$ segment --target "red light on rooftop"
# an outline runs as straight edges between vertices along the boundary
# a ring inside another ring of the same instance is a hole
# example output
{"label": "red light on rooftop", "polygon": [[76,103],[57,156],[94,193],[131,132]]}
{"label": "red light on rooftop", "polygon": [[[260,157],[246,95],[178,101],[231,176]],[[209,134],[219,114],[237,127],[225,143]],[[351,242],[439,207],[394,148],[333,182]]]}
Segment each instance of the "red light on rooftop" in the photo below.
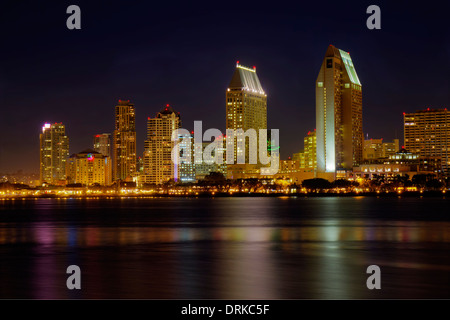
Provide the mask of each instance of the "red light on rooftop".
{"label": "red light on rooftop", "polygon": [[169,104],[166,104],[166,107],[169,107]]}
{"label": "red light on rooftop", "polygon": [[148,121],[149,120],[152,118],[148,117]]}
{"label": "red light on rooftop", "polygon": [[407,113],[403,112],[403,116],[404,115]]}
{"label": "red light on rooftop", "polygon": [[427,111],[431,110],[429,109],[431,108],[427,108]]}
{"label": "red light on rooftop", "polygon": [[256,66],[253,66],[253,69],[256,69]]}
{"label": "red light on rooftop", "polygon": [[95,137],[99,138],[100,136],[98,133]]}
{"label": "red light on rooftop", "polygon": [[194,134],[194,131],[191,131],[191,134]]}
{"label": "red light on rooftop", "polygon": [[308,135],[312,134],[311,133],[311,131],[308,131]]}
{"label": "red light on rooftop", "polygon": [[239,64],[239,60],[235,63]]}

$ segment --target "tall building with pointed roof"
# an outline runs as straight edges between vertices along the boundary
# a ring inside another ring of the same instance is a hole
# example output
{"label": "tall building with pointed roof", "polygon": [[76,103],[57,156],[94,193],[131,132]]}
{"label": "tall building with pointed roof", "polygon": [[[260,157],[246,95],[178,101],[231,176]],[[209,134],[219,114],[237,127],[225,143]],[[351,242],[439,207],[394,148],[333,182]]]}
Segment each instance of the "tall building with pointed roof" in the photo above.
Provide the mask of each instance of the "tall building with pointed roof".
{"label": "tall building with pointed roof", "polygon": [[340,170],[350,170],[361,163],[363,154],[362,106],[362,87],[349,53],[330,45],[327,50],[316,81],[316,134],[317,156],[317,172],[335,173]]}
{"label": "tall building with pointed roof", "polygon": [[[267,129],[267,96],[262,87],[256,72],[256,67],[250,68],[240,65],[238,61],[233,75],[226,93],[226,129],[243,129],[244,132],[250,129],[254,129],[258,135],[260,129]],[[246,150],[246,163],[248,163],[248,148],[249,150],[248,138],[245,145]],[[236,142],[234,155],[236,163],[238,151]]]}

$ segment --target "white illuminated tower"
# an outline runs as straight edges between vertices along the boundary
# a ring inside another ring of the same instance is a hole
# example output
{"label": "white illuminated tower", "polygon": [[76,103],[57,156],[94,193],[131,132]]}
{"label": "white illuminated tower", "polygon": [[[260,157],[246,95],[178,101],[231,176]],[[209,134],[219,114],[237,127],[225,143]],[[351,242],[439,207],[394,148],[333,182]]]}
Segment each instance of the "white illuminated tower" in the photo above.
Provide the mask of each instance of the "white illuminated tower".
{"label": "white illuminated tower", "polygon": [[340,170],[350,170],[361,163],[363,151],[362,110],[362,88],[349,53],[330,45],[327,50],[316,83],[316,135],[317,157],[317,172],[335,173]]}
{"label": "white illuminated tower", "polygon": [[[262,87],[256,72],[256,67],[250,68],[240,65],[238,60],[236,68],[226,93],[226,129],[243,129],[244,132],[250,129],[254,129],[259,137],[259,129],[267,129],[267,96]],[[248,152],[249,148],[247,139],[245,143],[246,151],[246,163],[248,163]],[[237,153],[242,151],[236,149],[236,143],[234,155],[236,162]]]}

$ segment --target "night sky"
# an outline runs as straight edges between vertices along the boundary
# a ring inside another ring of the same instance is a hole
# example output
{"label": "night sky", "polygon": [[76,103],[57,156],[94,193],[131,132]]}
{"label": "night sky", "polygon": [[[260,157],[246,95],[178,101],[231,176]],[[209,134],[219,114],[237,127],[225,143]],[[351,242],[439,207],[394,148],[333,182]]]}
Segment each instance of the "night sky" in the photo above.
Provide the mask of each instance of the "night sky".
{"label": "night sky", "polygon": [[[225,131],[225,92],[234,71],[237,59],[242,65],[256,66],[259,79],[268,96],[268,127],[280,129],[281,157],[285,158],[303,148],[303,137],[315,127],[315,81],[328,45],[332,44],[350,53],[363,88],[363,130],[369,137],[390,140],[397,137],[403,140],[402,112],[412,112],[420,109],[450,107],[450,27],[448,2],[421,2],[420,6],[408,1],[385,2],[379,1],[332,1],[252,2],[248,1],[210,2],[97,1],[14,1],[2,1],[0,7],[1,48],[0,53],[0,172],[13,172],[20,169],[37,173],[39,169],[39,135],[44,122],[64,122],[70,141],[70,154],[92,147],[92,135],[114,131],[114,109],[118,99],[132,100],[136,107],[138,156],[142,156],[146,134],[146,118],[154,115],[167,103],[181,113],[183,127],[192,130],[194,120],[203,120],[203,128],[218,128]],[[81,30],[67,30],[66,25],[66,7],[75,3],[81,7]],[[381,7],[381,30],[368,30],[366,8],[373,3]]]}

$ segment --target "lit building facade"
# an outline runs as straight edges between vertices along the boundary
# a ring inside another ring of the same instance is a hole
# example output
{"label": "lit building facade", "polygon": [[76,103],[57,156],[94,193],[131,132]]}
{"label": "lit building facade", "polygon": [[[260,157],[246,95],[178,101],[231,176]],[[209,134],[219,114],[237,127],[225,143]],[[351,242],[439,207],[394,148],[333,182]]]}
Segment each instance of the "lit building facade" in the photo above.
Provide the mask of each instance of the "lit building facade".
{"label": "lit building facade", "polygon": [[[251,68],[244,67],[237,62],[235,71],[232,78],[226,93],[226,129],[241,129],[245,132],[249,129],[253,129],[256,131],[257,139],[259,139],[259,129],[267,129],[267,96],[264,91],[257,76],[255,67]],[[237,147],[238,141],[236,138],[234,146],[234,163],[237,163],[237,155],[243,153],[244,151]],[[249,162],[249,144],[248,139],[245,139],[245,162],[247,165]]]}
{"label": "lit building facade", "polygon": [[307,132],[309,133],[304,138],[304,150],[298,153],[293,154],[293,160],[298,162],[300,168],[306,169],[314,173],[317,169],[316,142],[316,130]]}
{"label": "lit building facade", "polygon": [[172,150],[176,143],[172,139],[172,135],[173,131],[181,127],[181,120],[179,112],[175,112],[171,106],[167,105],[157,114],[155,118],[148,118],[147,127],[147,140],[145,141],[144,162],[144,182],[150,184],[161,184],[172,179],[178,182],[179,170],[179,166],[172,162]]}
{"label": "lit building facade", "polygon": [[[219,154],[222,154],[224,158],[222,164],[218,164],[215,160],[215,156],[216,156],[214,152],[211,153],[211,158],[208,159],[208,157],[205,153],[205,148],[212,143],[210,142],[202,142],[202,153],[204,159],[195,161],[195,177],[197,181],[205,179],[208,175],[214,172],[220,173],[227,177],[227,166],[225,156],[226,158],[226,151],[224,146],[226,145],[226,140],[222,137],[217,137],[216,141],[219,145],[217,148]],[[232,166],[237,166],[236,164]]]}
{"label": "lit building facade", "polygon": [[303,149],[302,151],[293,154],[292,160],[300,162],[299,163],[299,167],[301,168],[305,168],[306,164],[305,159],[305,154]]}
{"label": "lit building facade", "polygon": [[317,145],[317,171],[334,173],[339,170],[351,170],[353,166],[357,166],[361,163],[363,156],[362,104],[362,86],[358,77],[349,53],[330,45],[327,50],[316,82],[316,123]]}
{"label": "lit building facade", "polygon": [[69,155],[69,139],[66,134],[65,127],[62,123],[57,123],[51,124],[46,122],[42,128],[42,132],[40,135],[40,183],[55,184],[65,183],[66,177],[66,162]]}
{"label": "lit building facade", "polygon": [[135,106],[128,100],[119,100],[119,102],[115,109],[115,125],[113,149],[113,175],[115,180],[132,181],[136,174],[136,139],[135,116]]}
{"label": "lit building facade", "polygon": [[310,131],[304,139],[305,168],[310,169],[313,171],[317,169],[317,165],[316,146],[316,130],[312,131]]}
{"label": "lit building facade", "polygon": [[104,156],[111,157],[111,134],[107,133],[102,133],[104,134],[98,134],[94,136],[93,147],[94,145],[94,151],[98,152],[104,155]]}
{"label": "lit building facade", "polygon": [[364,163],[357,167],[353,168],[354,176],[369,179],[373,179],[374,177],[381,176],[387,178],[392,178],[396,176],[407,176],[410,178],[417,174],[432,174],[440,178],[442,174],[441,165],[441,157],[425,156],[420,156],[419,154],[413,153],[403,148],[401,150],[383,159],[379,159],[370,163]]}
{"label": "lit building facade", "polygon": [[379,159],[386,158],[393,155],[399,151],[399,139],[395,139],[391,142],[383,142],[383,139],[368,139],[364,141],[363,154],[363,161],[367,161]]}
{"label": "lit building facade", "polygon": [[442,170],[444,174],[448,176],[450,173],[450,114],[447,109],[429,109],[428,109],[411,113],[404,113],[404,138],[405,148],[424,157],[441,157]]}
{"label": "lit building facade", "polygon": [[279,160],[279,171],[274,175],[272,177],[268,176],[265,178],[271,178],[276,181],[276,180],[281,179],[287,183],[293,183],[300,184],[303,180],[315,178],[315,173],[314,171],[301,166],[300,160],[290,159],[288,160]]}
{"label": "lit building facade", "polygon": [[73,154],[67,161],[67,179],[69,183],[76,184],[81,184],[86,186],[90,186],[95,184],[102,185],[109,185],[112,183],[111,166],[111,162],[110,157],[104,155],[91,149],[87,149],[77,154]]}
{"label": "lit building facade", "polygon": [[178,139],[181,139],[178,144],[180,153],[179,164],[179,173],[178,177],[180,182],[185,183],[192,183],[196,182],[196,166],[194,162],[194,138],[192,133],[188,133],[186,134],[180,134]]}

